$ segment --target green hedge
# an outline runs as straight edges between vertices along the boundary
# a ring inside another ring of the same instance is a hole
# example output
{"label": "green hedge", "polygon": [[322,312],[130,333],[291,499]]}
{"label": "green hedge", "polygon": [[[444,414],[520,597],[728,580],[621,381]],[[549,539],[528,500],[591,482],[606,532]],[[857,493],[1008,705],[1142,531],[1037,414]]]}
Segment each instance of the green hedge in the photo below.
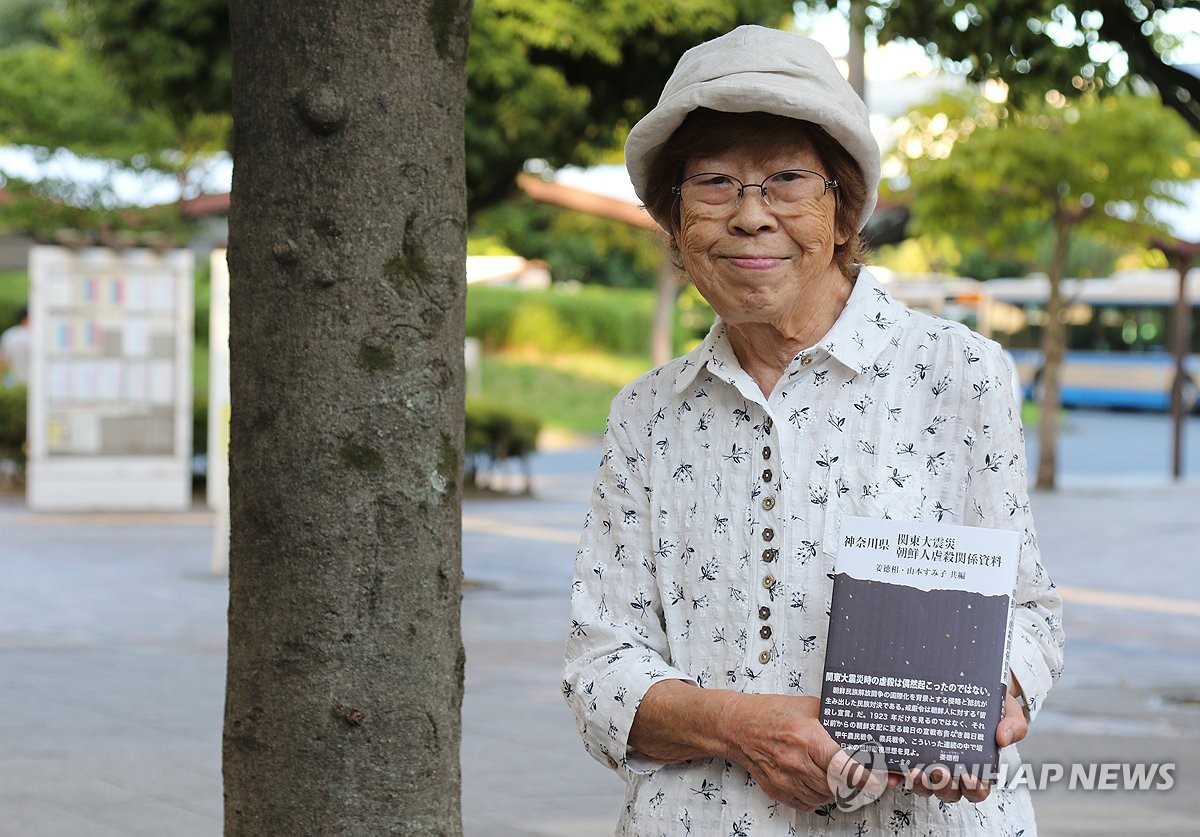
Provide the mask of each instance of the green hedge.
{"label": "green hedge", "polygon": [[586,349],[597,349],[626,355],[647,353],[654,308],[654,294],[646,291],[589,287],[535,291],[474,286],[468,292],[466,326],[468,335],[479,339],[486,351],[530,348],[547,352]]}
{"label": "green hedge", "polygon": [[0,387],[0,460],[10,460],[23,467],[26,457],[27,419],[26,412],[27,394],[25,386]]}
{"label": "green hedge", "polygon": [[537,449],[537,439],[541,424],[539,419],[529,414],[476,399],[470,399],[466,405],[465,444],[465,481],[468,486],[478,486],[480,473],[487,470],[493,470],[499,465],[511,459],[520,460],[525,477],[525,491],[529,490],[530,476],[528,458]]}
{"label": "green hedge", "polygon": [[[548,290],[535,291],[473,285],[468,291],[466,318],[466,335],[480,339],[485,352],[530,349],[548,353],[588,349],[628,356],[648,354],[656,295],[654,291],[593,286],[555,286]],[[689,284],[682,290],[676,306],[674,336],[676,354],[686,351],[706,333],[713,320],[712,311]]]}
{"label": "green hedge", "polygon": [[0,333],[15,323],[18,311],[28,306],[29,283],[26,272],[21,271],[0,271]]}

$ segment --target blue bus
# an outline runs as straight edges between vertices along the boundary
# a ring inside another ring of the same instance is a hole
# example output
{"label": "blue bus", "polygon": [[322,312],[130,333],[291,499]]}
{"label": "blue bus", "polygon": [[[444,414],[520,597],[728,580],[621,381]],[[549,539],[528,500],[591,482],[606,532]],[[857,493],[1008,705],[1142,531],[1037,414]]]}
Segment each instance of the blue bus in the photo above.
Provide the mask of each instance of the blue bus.
{"label": "blue bus", "polygon": [[[1168,411],[1175,373],[1173,308],[1179,291],[1179,274],[1165,269],[1117,273],[1105,279],[1065,279],[1062,284],[1067,351],[1060,378],[1063,406]],[[999,279],[983,282],[978,328],[1005,346],[1013,355],[1026,396],[1038,401],[1042,370],[1041,338],[1046,319],[1045,303],[1049,285],[1044,275],[1018,279]],[[1184,404],[1191,412],[1200,409],[1200,270],[1192,270],[1187,277],[1191,343],[1185,361]]]}

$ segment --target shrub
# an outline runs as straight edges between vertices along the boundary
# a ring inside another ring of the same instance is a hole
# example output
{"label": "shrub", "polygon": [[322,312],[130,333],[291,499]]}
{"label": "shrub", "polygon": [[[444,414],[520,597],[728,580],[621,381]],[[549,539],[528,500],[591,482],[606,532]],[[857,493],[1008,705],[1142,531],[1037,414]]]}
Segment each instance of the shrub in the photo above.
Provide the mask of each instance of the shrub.
{"label": "shrub", "polygon": [[192,413],[192,452],[193,456],[207,453],[208,435],[208,401],[206,392],[197,392],[193,394]]}
{"label": "shrub", "polygon": [[[593,286],[556,286],[547,290],[537,291],[498,287],[474,286],[469,289],[466,316],[466,334],[479,339],[485,352],[531,349],[546,353],[592,349],[627,356],[647,355],[655,305],[654,291]],[[681,292],[675,314],[675,354],[689,350],[708,330],[715,315],[689,284]]]}
{"label": "shrub", "polygon": [[26,457],[27,421],[27,390],[23,385],[5,388],[0,387],[0,460],[9,460],[16,463],[19,467],[23,467]]}
{"label": "shrub", "polygon": [[540,419],[522,412],[473,399],[466,404],[465,445],[465,481],[468,486],[478,487],[480,474],[485,470],[494,471],[501,464],[511,459],[519,459],[525,479],[525,491],[529,490],[531,484],[528,457],[536,451]]}
{"label": "shrub", "polygon": [[513,310],[504,347],[513,348],[534,349],[542,352],[567,351],[585,348],[589,342],[586,336],[574,330],[558,310],[540,300],[520,304]]}
{"label": "shrub", "polygon": [[27,274],[23,271],[2,271],[0,275],[0,332],[15,324],[18,311],[28,306],[28,299],[29,285]]}
{"label": "shrub", "polygon": [[624,355],[638,355],[647,353],[654,307],[653,292],[592,287],[568,288],[558,287],[543,291],[534,291],[475,286],[469,290],[467,309],[467,335],[480,339],[485,351],[531,348],[546,352],[593,348]]}

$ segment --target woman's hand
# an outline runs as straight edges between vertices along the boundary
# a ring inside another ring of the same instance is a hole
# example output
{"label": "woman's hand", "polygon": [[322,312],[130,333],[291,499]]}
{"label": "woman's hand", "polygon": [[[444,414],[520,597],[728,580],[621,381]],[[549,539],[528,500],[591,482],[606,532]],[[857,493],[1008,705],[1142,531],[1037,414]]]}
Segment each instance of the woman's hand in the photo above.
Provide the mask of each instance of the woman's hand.
{"label": "woman's hand", "polygon": [[[720,757],[743,766],[770,798],[801,811],[811,811],[834,800],[830,777],[842,776],[849,786],[863,786],[863,792],[877,796],[884,788],[838,746],[818,720],[820,701],[814,697],[752,694],[700,688],[683,681],[661,681],[648,691],[638,709],[629,738],[630,748],[651,759],[668,763],[697,758]],[[915,794],[951,803],[964,799],[975,803],[984,801],[990,793],[990,785],[969,774],[954,779],[948,768],[938,766],[928,773],[913,769],[906,777]],[[996,743],[1003,748],[1024,738],[1029,728],[1019,699],[1020,687],[1014,678],[1005,700],[1005,713],[996,731]],[[890,774],[887,785],[895,787],[906,778]]]}
{"label": "woman's hand", "polygon": [[[778,695],[761,695],[700,688],[682,681],[661,681],[648,691],[639,707],[629,738],[630,748],[651,759],[666,762],[709,757],[724,758],[745,768],[770,798],[799,810],[812,811],[834,799],[827,770],[832,763],[834,771],[848,774],[849,783],[855,785],[868,781],[860,765],[856,765],[838,746],[818,720],[819,702],[818,698]],[[867,792],[881,792],[877,779],[868,782]]]}
{"label": "woman's hand", "polygon": [[990,785],[970,774],[965,774],[956,779],[945,766],[938,765],[927,773],[918,769],[910,770],[907,776],[908,783],[915,795],[923,797],[936,796],[941,802],[952,803],[965,799],[970,802],[976,803],[984,801],[990,793]]}
{"label": "woman's hand", "polygon": [[[990,785],[969,774],[955,780],[946,768],[937,766],[927,774],[919,770],[909,771],[908,780],[914,793],[924,797],[935,796],[943,802],[957,802],[964,798],[973,803],[983,802],[990,793]],[[1019,685],[1014,677],[1005,698],[1003,717],[997,727],[995,737],[998,746],[1005,747],[1023,739],[1028,734],[1028,725],[1022,705],[1018,698],[1021,693]]]}
{"label": "woman's hand", "polygon": [[[725,727],[729,731],[729,751],[725,757],[745,768],[769,797],[798,810],[811,811],[830,802],[833,797],[829,774],[830,768],[839,773],[857,768],[818,721],[820,701],[814,697],[740,694],[728,704]],[[860,775],[850,775],[850,782],[854,784],[863,779]]]}
{"label": "woman's hand", "polygon": [[1019,698],[1023,693],[1019,684],[1013,675],[1006,697],[1003,716],[997,728],[996,735],[997,744],[1002,747],[1008,746],[1024,739],[1028,733],[1029,725],[1024,706]]}

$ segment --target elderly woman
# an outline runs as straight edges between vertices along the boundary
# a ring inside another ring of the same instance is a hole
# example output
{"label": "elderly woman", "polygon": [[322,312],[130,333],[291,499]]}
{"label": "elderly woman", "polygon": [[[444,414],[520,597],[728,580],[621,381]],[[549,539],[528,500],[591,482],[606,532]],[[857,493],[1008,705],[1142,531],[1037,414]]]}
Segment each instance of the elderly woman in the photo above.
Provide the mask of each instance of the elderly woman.
{"label": "elderly woman", "polygon": [[684,270],[719,317],[698,349],[635,380],[615,398],[576,565],[563,688],[589,753],[624,777],[629,787],[618,833],[627,835],[952,834],[1034,834],[1029,793],[944,777],[891,777],[878,802],[848,813],[834,808],[828,772],[847,760],[818,720],[836,536],[843,516],[889,517],[1014,529],[1022,535],[1006,715],[994,735],[1002,747],[1023,738],[1061,666],[1060,600],[1040,560],[1027,498],[1022,432],[1001,348],[964,327],[909,310],[892,299],[862,265],[859,233],[874,209],[881,163],[865,109],[819,43],[758,27],[743,27],[685,53],[654,109],[632,129],[626,148],[628,170],[646,208],[667,233]]}

